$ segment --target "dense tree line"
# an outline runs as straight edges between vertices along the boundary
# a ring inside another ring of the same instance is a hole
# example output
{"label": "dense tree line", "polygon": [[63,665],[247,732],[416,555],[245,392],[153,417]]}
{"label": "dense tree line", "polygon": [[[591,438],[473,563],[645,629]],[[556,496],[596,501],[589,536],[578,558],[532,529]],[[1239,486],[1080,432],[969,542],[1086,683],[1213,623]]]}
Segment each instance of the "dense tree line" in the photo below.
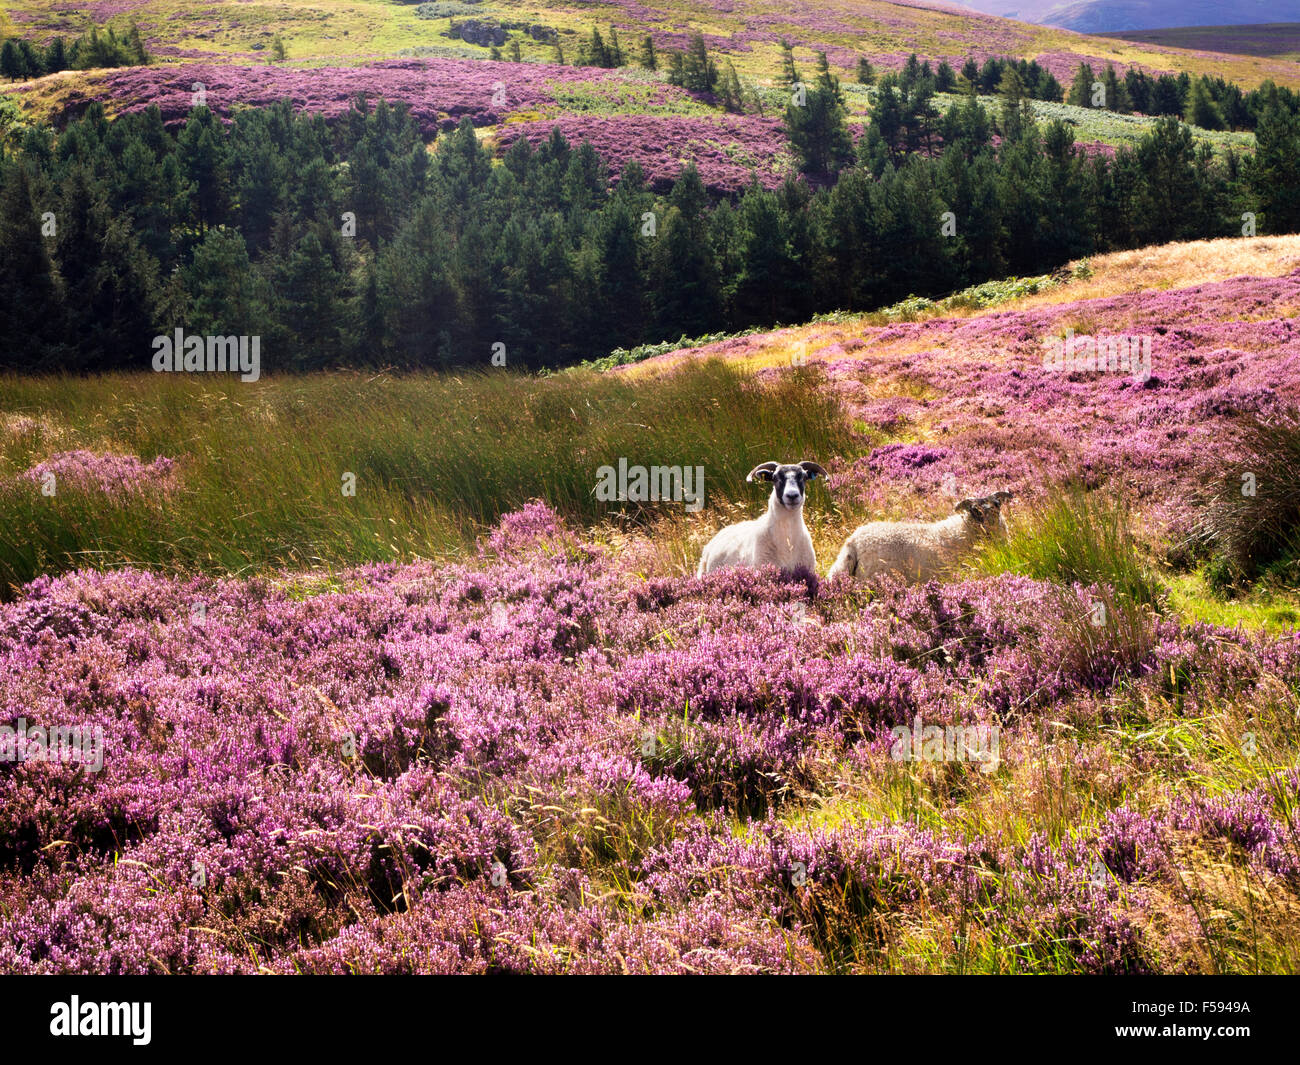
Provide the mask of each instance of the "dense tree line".
{"label": "dense tree line", "polygon": [[145,49],[137,26],[133,21],[124,36],[119,37],[111,27],[103,32],[93,26],[80,36],[71,40],[55,36],[43,48],[24,38],[6,38],[0,45],[0,75],[10,80],[29,79],[69,69],[86,69],[141,65],[147,64],[150,58]]}
{"label": "dense tree line", "polygon": [[1099,106],[1122,113],[1138,113],[1151,116],[1176,115],[1204,129],[1253,130],[1269,104],[1279,91],[1292,106],[1296,100],[1288,89],[1277,90],[1268,85],[1247,93],[1220,77],[1211,78],[1207,74],[1193,80],[1186,71],[1177,75],[1163,74],[1155,78],[1133,67],[1121,79],[1110,63],[1099,75],[1087,63],[1079,65],[1065,101],[1080,106]]}
{"label": "dense tree line", "polygon": [[[496,163],[467,121],[428,151],[404,109],[360,102],[337,123],[294,113],[287,104],[239,112],[228,126],[200,106],[174,135],[154,109],[108,122],[97,104],[61,132],[33,127],[0,166],[0,307],[6,367],[86,370],[149,366],[152,338],[182,326],[187,333],[260,336],[266,370],[357,364],[405,366],[490,365],[495,350],[512,366],[557,365],[643,342],[806,318],[819,311],[873,308],[912,294],[939,294],[994,277],[1045,272],[1081,255],[1163,241],[1240,233],[1242,212],[1257,212],[1260,233],[1300,230],[1300,118],[1291,95],[1273,89],[1259,117],[1256,156],[1213,158],[1175,115],[1162,118],[1134,149],[1090,157],[1076,148],[1068,125],[1035,123],[1014,71],[1003,71],[1000,109],[992,114],[973,97],[923,122],[889,124],[889,93],[880,93],[867,136],[823,144],[839,180],[810,184],[800,179],[715,200],[690,167],[666,195],[647,189],[634,162],[610,190],[606,163],[587,145],[570,145],[557,133],[535,150],[522,138]],[[808,89],[834,100],[839,84],[823,67]]]}

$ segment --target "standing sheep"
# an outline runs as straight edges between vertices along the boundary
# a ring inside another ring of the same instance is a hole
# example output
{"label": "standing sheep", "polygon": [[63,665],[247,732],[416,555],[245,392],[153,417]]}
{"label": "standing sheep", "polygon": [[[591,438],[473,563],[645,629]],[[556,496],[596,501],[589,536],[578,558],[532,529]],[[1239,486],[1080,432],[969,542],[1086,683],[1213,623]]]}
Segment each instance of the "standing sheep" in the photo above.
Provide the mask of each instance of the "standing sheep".
{"label": "standing sheep", "polygon": [[1013,496],[1010,491],[999,491],[990,496],[963,500],[955,505],[953,515],[938,522],[872,522],[858,527],[848,538],[827,575],[828,580],[844,572],[860,581],[878,573],[892,571],[909,580],[928,580],[970,551],[984,535],[1005,533],[1006,526],[1000,507]]}
{"label": "standing sheep", "polygon": [[755,568],[771,564],[790,572],[803,566],[815,573],[816,561],[812,540],[804,523],[802,510],[806,483],[827,473],[820,465],[811,461],[782,465],[770,460],[754,468],[747,476],[746,481],[771,481],[773,485],[766,513],[760,518],[731,525],[720,530],[704,548],[697,570],[697,577],[718,569],[737,566]]}

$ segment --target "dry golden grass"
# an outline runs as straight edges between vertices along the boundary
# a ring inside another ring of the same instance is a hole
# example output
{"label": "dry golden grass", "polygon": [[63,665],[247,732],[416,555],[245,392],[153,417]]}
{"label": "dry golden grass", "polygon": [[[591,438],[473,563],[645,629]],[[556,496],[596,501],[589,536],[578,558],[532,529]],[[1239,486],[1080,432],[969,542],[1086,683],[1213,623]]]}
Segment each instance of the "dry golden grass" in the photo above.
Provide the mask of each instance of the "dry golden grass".
{"label": "dry golden grass", "polygon": [[1104,255],[1089,260],[1093,276],[1000,305],[997,309],[1030,309],[1081,300],[1108,297],[1142,291],[1181,288],[1247,276],[1273,277],[1285,275],[1300,267],[1300,234],[1246,238],[1224,238],[1162,245]]}

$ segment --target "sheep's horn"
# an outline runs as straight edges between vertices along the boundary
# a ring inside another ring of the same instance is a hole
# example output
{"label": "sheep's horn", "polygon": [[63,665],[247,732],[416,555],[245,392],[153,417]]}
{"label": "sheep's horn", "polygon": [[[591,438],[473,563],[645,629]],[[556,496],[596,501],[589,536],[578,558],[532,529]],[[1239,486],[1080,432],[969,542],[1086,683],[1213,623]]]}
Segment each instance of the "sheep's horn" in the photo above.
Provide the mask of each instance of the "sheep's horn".
{"label": "sheep's horn", "polygon": [[752,482],[757,479],[768,480],[772,480],[772,473],[777,469],[779,464],[774,461],[769,461],[760,464],[750,471],[746,478],[746,482]]}

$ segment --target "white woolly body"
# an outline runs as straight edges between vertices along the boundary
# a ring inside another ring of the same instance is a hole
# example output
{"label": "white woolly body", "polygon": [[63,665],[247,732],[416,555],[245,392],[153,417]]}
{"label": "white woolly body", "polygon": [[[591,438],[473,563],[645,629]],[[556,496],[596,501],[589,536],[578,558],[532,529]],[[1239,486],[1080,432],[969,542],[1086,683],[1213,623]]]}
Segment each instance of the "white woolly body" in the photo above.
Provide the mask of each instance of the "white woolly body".
{"label": "white woolly body", "polygon": [[802,507],[788,508],[778,502],[774,493],[769,496],[767,512],[759,518],[735,524],[720,530],[704,548],[697,570],[698,577],[715,570],[731,567],[757,568],[772,564],[790,572],[801,566],[815,571],[816,561],[812,540],[803,520]]}
{"label": "white woolly body", "polygon": [[881,572],[894,572],[908,580],[927,580],[940,573],[973,547],[985,532],[985,528],[962,512],[933,523],[880,521],[861,525],[849,536],[827,575],[828,579],[847,572],[860,581]]}

